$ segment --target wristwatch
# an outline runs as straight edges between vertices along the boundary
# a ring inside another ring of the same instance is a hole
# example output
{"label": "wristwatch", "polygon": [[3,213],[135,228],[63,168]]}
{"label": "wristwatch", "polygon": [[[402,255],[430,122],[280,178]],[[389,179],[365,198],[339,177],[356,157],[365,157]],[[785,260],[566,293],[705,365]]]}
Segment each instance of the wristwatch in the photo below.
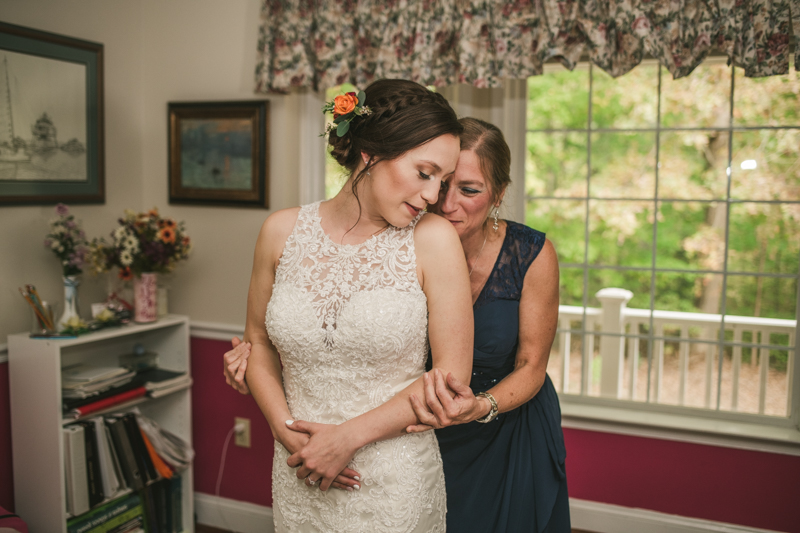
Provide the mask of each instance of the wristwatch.
{"label": "wristwatch", "polygon": [[482,423],[487,423],[491,421],[497,417],[499,413],[498,405],[494,397],[490,393],[486,392],[480,392],[475,396],[481,396],[486,398],[490,401],[491,405],[491,409],[489,413],[485,416],[476,420],[477,422]]}

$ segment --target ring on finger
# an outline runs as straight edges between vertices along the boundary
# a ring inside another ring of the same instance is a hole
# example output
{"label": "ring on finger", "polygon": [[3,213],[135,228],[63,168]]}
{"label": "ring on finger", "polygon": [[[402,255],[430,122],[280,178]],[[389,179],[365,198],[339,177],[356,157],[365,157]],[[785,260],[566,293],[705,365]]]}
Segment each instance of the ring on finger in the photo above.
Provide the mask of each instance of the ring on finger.
{"label": "ring on finger", "polygon": [[308,480],[308,484],[311,486],[315,486],[317,481],[309,478]]}

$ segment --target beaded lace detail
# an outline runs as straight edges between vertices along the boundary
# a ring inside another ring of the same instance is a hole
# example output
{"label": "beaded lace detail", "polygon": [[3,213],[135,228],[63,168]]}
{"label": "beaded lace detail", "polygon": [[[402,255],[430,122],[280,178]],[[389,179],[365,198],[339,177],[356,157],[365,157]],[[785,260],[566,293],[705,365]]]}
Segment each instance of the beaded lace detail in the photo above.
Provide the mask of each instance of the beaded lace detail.
{"label": "beaded lace detail", "polygon": [[[407,228],[390,227],[359,245],[343,245],[333,242],[321,228],[318,203],[302,207],[291,236],[287,240],[276,274],[272,296],[266,311],[267,332],[281,356],[285,394],[293,418],[336,425],[382,405],[423,373],[427,350],[427,301],[417,279],[413,232],[419,216]],[[362,490],[350,492],[333,489],[326,492],[307,487],[286,464],[289,453],[276,442],[273,469],[273,494],[276,531],[385,532],[444,532],[445,490],[440,453],[432,431],[374,443],[359,450],[350,465],[362,474]]]}

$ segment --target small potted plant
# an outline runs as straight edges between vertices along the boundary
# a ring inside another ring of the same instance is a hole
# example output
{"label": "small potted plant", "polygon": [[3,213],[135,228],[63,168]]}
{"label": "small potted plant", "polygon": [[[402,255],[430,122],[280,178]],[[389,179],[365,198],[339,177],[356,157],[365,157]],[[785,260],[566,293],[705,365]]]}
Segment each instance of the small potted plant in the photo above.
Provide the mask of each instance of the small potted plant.
{"label": "small potted plant", "polygon": [[127,209],[118,221],[118,226],[110,235],[112,240],[108,243],[103,239],[95,239],[91,246],[90,260],[94,271],[100,273],[114,267],[119,267],[118,277],[123,280],[134,280],[134,321],[139,322],[151,322],[157,319],[157,290],[158,274],[171,272],[178,262],[187,258],[192,248],[191,240],[186,234],[183,222],[178,223],[173,219],[160,216],[155,208],[147,212],[139,213]]}

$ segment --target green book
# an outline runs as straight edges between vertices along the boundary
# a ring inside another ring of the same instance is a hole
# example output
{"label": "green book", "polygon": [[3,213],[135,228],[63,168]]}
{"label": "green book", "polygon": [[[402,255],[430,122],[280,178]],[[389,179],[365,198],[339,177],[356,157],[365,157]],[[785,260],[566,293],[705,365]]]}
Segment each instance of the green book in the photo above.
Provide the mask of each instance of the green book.
{"label": "green book", "polygon": [[[67,522],[68,533],[105,533],[109,528],[107,524],[122,515],[126,516],[134,510],[133,517],[138,511],[139,515],[143,513],[143,509],[140,497],[135,493],[128,494],[72,519]],[[115,522],[116,526],[123,522]]]}

